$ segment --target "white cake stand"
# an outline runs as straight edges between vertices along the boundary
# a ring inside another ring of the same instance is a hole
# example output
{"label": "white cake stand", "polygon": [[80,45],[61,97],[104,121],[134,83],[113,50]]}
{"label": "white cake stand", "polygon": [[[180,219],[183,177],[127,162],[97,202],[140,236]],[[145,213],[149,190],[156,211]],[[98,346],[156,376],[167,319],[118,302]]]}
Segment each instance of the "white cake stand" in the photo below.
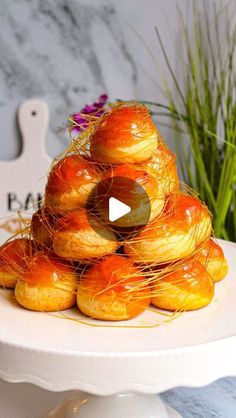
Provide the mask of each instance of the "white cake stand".
{"label": "white cake stand", "polygon": [[[88,320],[89,325],[103,325],[95,327],[47,314],[30,312],[18,307],[10,292],[1,291],[0,300],[0,377],[11,382],[29,382],[52,391],[78,390],[71,399],[66,400],[60,407],[50,413],[46,418],[180,418],[179,414],[163,403],[159,397],[154,394],[179,386],[203,386],[221,377],[236,375],[236,244],[222,242],[230,267],[230,271],[227,279],[217,285],[215,298],[212,304],[203,310],[187,313],[159,327],[154,325],[168,318],[153,312],[148,312],[132,321],[116,324],[112,327],[104,327],[110,324]],[[85,320],[76,309],[66,312],[71,318]]]}

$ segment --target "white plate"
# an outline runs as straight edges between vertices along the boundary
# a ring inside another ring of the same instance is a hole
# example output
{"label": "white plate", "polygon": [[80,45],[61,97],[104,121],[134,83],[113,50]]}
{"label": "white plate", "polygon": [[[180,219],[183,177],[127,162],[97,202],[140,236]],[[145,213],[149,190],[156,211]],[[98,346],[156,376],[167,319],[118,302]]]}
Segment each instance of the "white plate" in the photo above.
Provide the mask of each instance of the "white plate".
{"label": "white plate", "polygon": [[[158,327],[148,328],[148,326],[163,322],[163,316],[149,311],[131,321],[114,324],[114,327],[105,327],[108,323],[89,320],[91,325],[101,325],[101,327],[90,326],[44,313],[30,312],[18,306],[14,300],[11,292],[1,291],[0,298],[0,377],[11,382],[30,382],[49,390],[58,391],[76,389],[100,395],[107,395],[129,390],[147,393],[158,393],[177,386],[200,386],[227,375],[236,375],[236,363],[235,359],[236,345],[236,243],[222,242],[226,257],[230,267],[228,277],[216,286],[216,293],[213,303],[208,307],[199,311],[187,313],[176,319]],[[83,321],[86,319],[76,309],[65,312],[70,316]]]}

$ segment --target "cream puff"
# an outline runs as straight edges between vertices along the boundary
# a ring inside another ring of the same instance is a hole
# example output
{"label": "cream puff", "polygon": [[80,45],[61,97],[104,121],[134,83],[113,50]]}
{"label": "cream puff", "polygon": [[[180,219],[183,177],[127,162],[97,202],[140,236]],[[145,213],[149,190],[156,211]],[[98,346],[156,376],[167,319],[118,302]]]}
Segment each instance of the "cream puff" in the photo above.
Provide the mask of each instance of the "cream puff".
{"label": "cream puff", "polygon": [[53,166],[49,174],[45,191],[45,207],[48,207],[54,214],[63,214],[69,211],[83,207],[86,205],[88,197],[92,190],[99,181],[100,177],[95,164],[86,159],[74,154],[74,155],[67,156]]}
{"label": "cream puff", "polygon": [[24,270],[30,258],[35,250],[34,245],[32,240],[25,238],[20,238],[10,241],[6,242],[3,246],[0,247],[0,286],[7,288],[14,288],[19,277],[19,276]]}
{"label": "cream puff", "polygon": [[228,271],[228,264],[226,260],[222,249],[218,243],[211,238],[206,243],[199,251],[196,256],[199,261],[204,265],[206,269],[210,274],[215,282],[217,282],[221,280],[227,275]]}
{"label": "cream puff", "polygon": [[115,251],[119,245],[115,234],[105,225],[100,222],[92,215],[88,217],[86,210],[80,209],[67,214],[59,219],[54,227],[53,244],[54,251],[58,256],[72,260],[86,260],[88,261],[95,258],[102,257]]}
{"label": "cream puff", "polygon": [[46,209],[42,208],[33,214],[31,222],[30,233],[35,242],[40,246],[41,246],[49,250],[52,246],[53,228],[55,223],[57,219],[57,217],[55,216]]}
{"label": "cream puff", "polygon": [[212,230],[211,220],[211,216],[207,208],[202,204],[200,200],[195,197],[189,196],[182,194],[172,194],[169,198],[164,212],[162,216],[156,219],[145,227],[139,234],[125,244],[124,251],[133,259],[138,262],[158,264],[172,262],[190,256],[203,241],[209,238]]}
{"label": "cream puff", "polygon": [[118,321],[130,319],[142,313],[150,305],[150,290],[147,283],[136,266],[129,260],[121,256],[115,255],[111,255],[88,268],[80,280],[77,295],[77,303],[80,311],[86,315],[95,319],[114,321]]}
{"label": "cream puff", "polygon": [[131,164],[122,164],[108,171],[102,179],[106,181],[101,182],[96,189],[97,197],[96,201],[97,211],[106,223],[109,223],[109,211],[107,207],[107,203],[110,197],[115,198],[129,206],[131,210],[129,214],[116,220],[115,226],[122,227],[133,227],[145,224],[159,215],[163,210],[165,203],[165,197],[158,189],[158,180],[155,175],[144,169]]}
{"label": "cream puff", "polygon": [[151,157],[153,152],[156,148],[157,144],[161,137],[152,120],[148,109],[144,106],[135,102],[134,104],[119,104],[103,115],[96,128],[90,138],[90,153],[94,160],[106,164],[112,164],[135,163],[143,162]]}
{"label": "cream puff", "polygon": [[187,311],[199,309],[205,307],[212,301],[214,294],[214,282],[211,276],[200,262],[194,258],[184,262],[184,261],[171,272],[165,274],[152,283],[152,304],[159,308],[171,311]]}
{"label": "cream puff", "polygon": [[167,196],[171,194],[179,191],[179,180],[176,163],[176,157],[174,153],[173,154],[161,140],[157,147],[154,151],[150,159],[147,161],[138,165],[138,167],[142,169],[147,171],[156,178],[157,182],[157,190],[159,196]]}
{"label": "cream puff", "polygon": [[73,306],[76,301],[77,279],[74,269],[70,263],[60,259],[53,254],[42,252],[38,252],[31,259],[26,270],[25,271],[17,282],[15,289],[15,296],[18,303],[29,310],[47,312],[64,310]]}

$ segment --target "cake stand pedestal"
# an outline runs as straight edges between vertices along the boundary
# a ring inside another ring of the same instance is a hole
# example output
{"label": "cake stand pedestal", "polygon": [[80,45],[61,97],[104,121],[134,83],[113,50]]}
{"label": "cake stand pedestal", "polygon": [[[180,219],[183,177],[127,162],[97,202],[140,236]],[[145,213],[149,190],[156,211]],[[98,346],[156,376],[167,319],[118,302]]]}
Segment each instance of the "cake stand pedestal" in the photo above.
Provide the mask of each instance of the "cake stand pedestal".
{"label": "cake stand pedestal", "polygon": [[62,406],[57,408],[48,415],[47,418],[92,418],[96,417],[109,418],[170,418],[181,418],[180,414],[179,414],[167,405],[164,404],[160,397],[152,395],[125,393],[104,397],[85,394],[82,392],[78,392],[73,396],[62,404]]}
{"label": "cake stand pedestal", "polygon": [[[2,290],[0,297],[1,320],[0,325],[0,377],[10,382],[29,382],[51,391],[78,390],[57,409],[46,414],[42,410],[42,416],[48,418],[181,418],[179,414],[164,404],[156,394],[178,386],[203,386],[225,376],[236,376],[236,370],[236,244],[222,242],[223,247],[230,266],[229,276],[216,286],[216,293],[213,303],[203,310],[186,313],[171,321],[169,317],[149,310],[136,319],[123,323],[110,324],[86,319],[75,309],[66,312],[67,320],[63,314],[48,314],[27,311],[17,306],[12,293]],[[156,326],[166,320],[165,324]]]}

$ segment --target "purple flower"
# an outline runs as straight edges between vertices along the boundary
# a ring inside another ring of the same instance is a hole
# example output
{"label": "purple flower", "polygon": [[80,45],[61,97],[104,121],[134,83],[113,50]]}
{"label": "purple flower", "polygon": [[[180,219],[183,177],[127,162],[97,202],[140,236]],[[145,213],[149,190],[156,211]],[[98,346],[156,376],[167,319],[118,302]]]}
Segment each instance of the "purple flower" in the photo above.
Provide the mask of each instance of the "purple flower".
{"label": "purple flower", "polygon": [[104,106],[107,102],[108,98],[108,94],[103,94],[99,96],[98,101],[90,105],[86,105],[81,111],[71,116],[72,123],[72,125],[74,120],[75,124],[77,124],[72,126],[72,131],[75,132],[81,132],[85,130],[88,127],[89,123],[89,118],[86,118],[86,115],[93,114],[93,116],[98,117],[102,116],[104,112]]}

